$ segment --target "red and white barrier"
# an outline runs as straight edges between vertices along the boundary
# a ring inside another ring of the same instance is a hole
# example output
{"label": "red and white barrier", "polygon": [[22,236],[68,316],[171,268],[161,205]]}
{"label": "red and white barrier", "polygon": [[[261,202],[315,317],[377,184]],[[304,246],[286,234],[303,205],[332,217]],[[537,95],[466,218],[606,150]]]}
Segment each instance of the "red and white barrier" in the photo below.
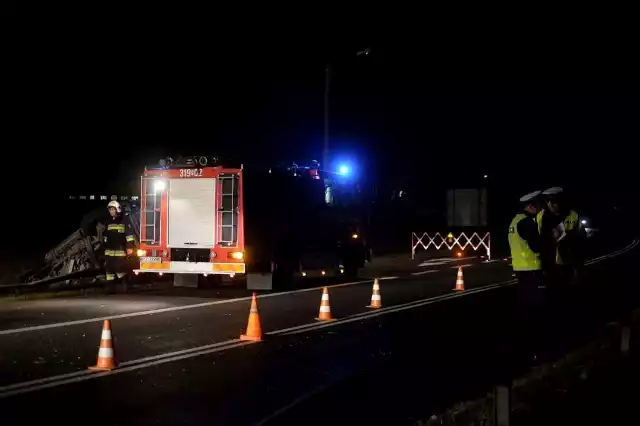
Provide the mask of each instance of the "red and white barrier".
{"label": "red and white barrier", "polygon": [[487,261],[491,258],[491,252],[490,233],[488,232],[482,236],[475,232],[469,237],[463,232],[456,236],[450,233],[445,238],[438,232],[433,237],[426,233],[419,237],[416,233],[412,233],[412,248],[411,246],[412,259],[415,259],[416,249],[420,247],[426,250],[433,246],[436,250],[440,250],[444,246],[452,251],[456,246],[463,250],[468,246],[472,248],[475,252],[483,246],[486,250]]}

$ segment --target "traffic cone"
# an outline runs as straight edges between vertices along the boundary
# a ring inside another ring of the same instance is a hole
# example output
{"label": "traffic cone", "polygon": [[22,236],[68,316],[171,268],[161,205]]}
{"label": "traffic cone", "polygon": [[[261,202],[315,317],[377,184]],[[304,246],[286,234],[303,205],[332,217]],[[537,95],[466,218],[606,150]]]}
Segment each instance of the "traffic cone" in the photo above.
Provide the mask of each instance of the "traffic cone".
{"label": "traffic cone", "polygon": [[380,308],[382,307],[381,300],[379,281],[379,279],[375,278],[373,283],[373,287],[370,305],[366,306],[369,308],[375,309]]}
{"label": "traffic cone", "polygon": [[456,281],[455,291],[463,291],[465,290],[464,285],[464,280],[463,275],[462,266],[459,266],[458,269]]}
{"label": "traffic cone", "polygon": [[97,365],[89,367],[89,370],[96,371],[109,371],[116,368],[111,328],[110,320],[105,320],[103,326],[99,350],[97,360]]}
{"label": "traffic cone", "polygon": [[321,321],[332,321],[336,319],[332,318],[330,306],[328,288],[324,286],[319,312],[319,316],[314,320]]}
{"label": "traffic cone", "polygon": [[241,335],[240,338],[241,340],[262,341],[262,332],[257,303],[256,293],[254,292],[252,296],[250,311],[246,333]]}

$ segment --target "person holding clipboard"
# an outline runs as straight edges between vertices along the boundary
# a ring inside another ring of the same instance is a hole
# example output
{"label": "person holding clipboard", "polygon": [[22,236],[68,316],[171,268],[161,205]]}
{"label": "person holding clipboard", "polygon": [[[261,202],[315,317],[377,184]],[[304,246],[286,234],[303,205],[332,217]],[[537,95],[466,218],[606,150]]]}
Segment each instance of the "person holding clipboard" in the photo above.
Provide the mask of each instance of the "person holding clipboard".
{"label": "person holding clipboard", "polygon": [[577,280],[579,271],[584,264],[584,243],[582,226],[577,212],[569,208],[562,187],[553,187],[541,192],[545,199],[546,208],[539,211],[536,218],[542,246],[541,253],[542,266],[554,289],[561,291],[566,290],[572,282]]}

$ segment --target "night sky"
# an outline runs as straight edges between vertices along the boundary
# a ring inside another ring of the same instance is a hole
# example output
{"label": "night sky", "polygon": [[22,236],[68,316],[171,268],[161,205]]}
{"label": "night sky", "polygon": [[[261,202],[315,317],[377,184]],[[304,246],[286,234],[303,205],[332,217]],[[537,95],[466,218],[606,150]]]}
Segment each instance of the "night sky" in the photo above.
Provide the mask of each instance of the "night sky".
{"label": "night sky", "polygon": [[[138,179],[142,166],[168,154],[219,154],[246,164],[263,166],[285,161],[321,159],[324,63],[332,63],[331,124],[331,156],[351,159],[372,178],[396,181],[460,178],[485,174],[523,193],[544,185],[562,184],[604,187],[617,182],[627,183],[635,177],[635,157],[627,154],[639,140],[638,119],[640,112],[637,81],[605,79],[610,75],[596,72],[576,73],[583,63],[572,64],[557,50],[543,62],[526,52],[488,51],[471,44],[462,49],[442,44],[443,39],[409,45],[376,44],[365,38],[326,42],[212,43],[207,50],[166,39],[140,37],[132,41],[86,43],[78,39],[45,47],[25,77],[30,81],[21,95],[23,110],[16,121],[19,156],[44,162],[57,181],[54,191],[68,193],[97,192]],[[355,56],[364,48],[371,48],[369,56]]]}

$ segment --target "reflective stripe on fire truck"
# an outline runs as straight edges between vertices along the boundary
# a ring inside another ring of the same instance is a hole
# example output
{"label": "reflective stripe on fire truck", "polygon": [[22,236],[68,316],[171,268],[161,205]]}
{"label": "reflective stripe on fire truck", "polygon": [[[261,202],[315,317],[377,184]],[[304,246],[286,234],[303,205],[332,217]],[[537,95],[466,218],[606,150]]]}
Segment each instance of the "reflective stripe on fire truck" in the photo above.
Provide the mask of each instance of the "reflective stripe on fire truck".
{"label": "reflective stripe on fire truck", "polygon": [[108,281],[115,280],[115,274],[109,273],[107,273],[106,276],[106,280]]}
{"label": "reflective stripe on fire truck", "polygon": [[188,262],[169,262],[157,263],[140,263],[140,270],[160,270],[169,271],[173,270],[177,272],[198,273],[245,273],[245,265],[242,263],[193,263],[189,264]]}
{"label": "reflective stripe on fire truck", "polygon": [[105,256],[119,257],[123,257],[127,255],[126,254],[124,250],[105,250]]}
{"label": "reflective stripe on fire truck", "polygon": [[242,263],[213,263],[213,272],[226,272],[243,273],[245,270],[245,265]]}
{"label": "reflective stripe on fire truck", "polygon": [[140,269],[144,269],[155,270],[159,269],[164,270],[168,270],[170,267],[170,262],[166,262],[168,263],[141,263],[140,265]]}
{"label": "reflective stripe on fire truck", "polygon": [[135,242],[135,237],[132,235],[127,235],[126,237],[126,241],[129,242]]}

